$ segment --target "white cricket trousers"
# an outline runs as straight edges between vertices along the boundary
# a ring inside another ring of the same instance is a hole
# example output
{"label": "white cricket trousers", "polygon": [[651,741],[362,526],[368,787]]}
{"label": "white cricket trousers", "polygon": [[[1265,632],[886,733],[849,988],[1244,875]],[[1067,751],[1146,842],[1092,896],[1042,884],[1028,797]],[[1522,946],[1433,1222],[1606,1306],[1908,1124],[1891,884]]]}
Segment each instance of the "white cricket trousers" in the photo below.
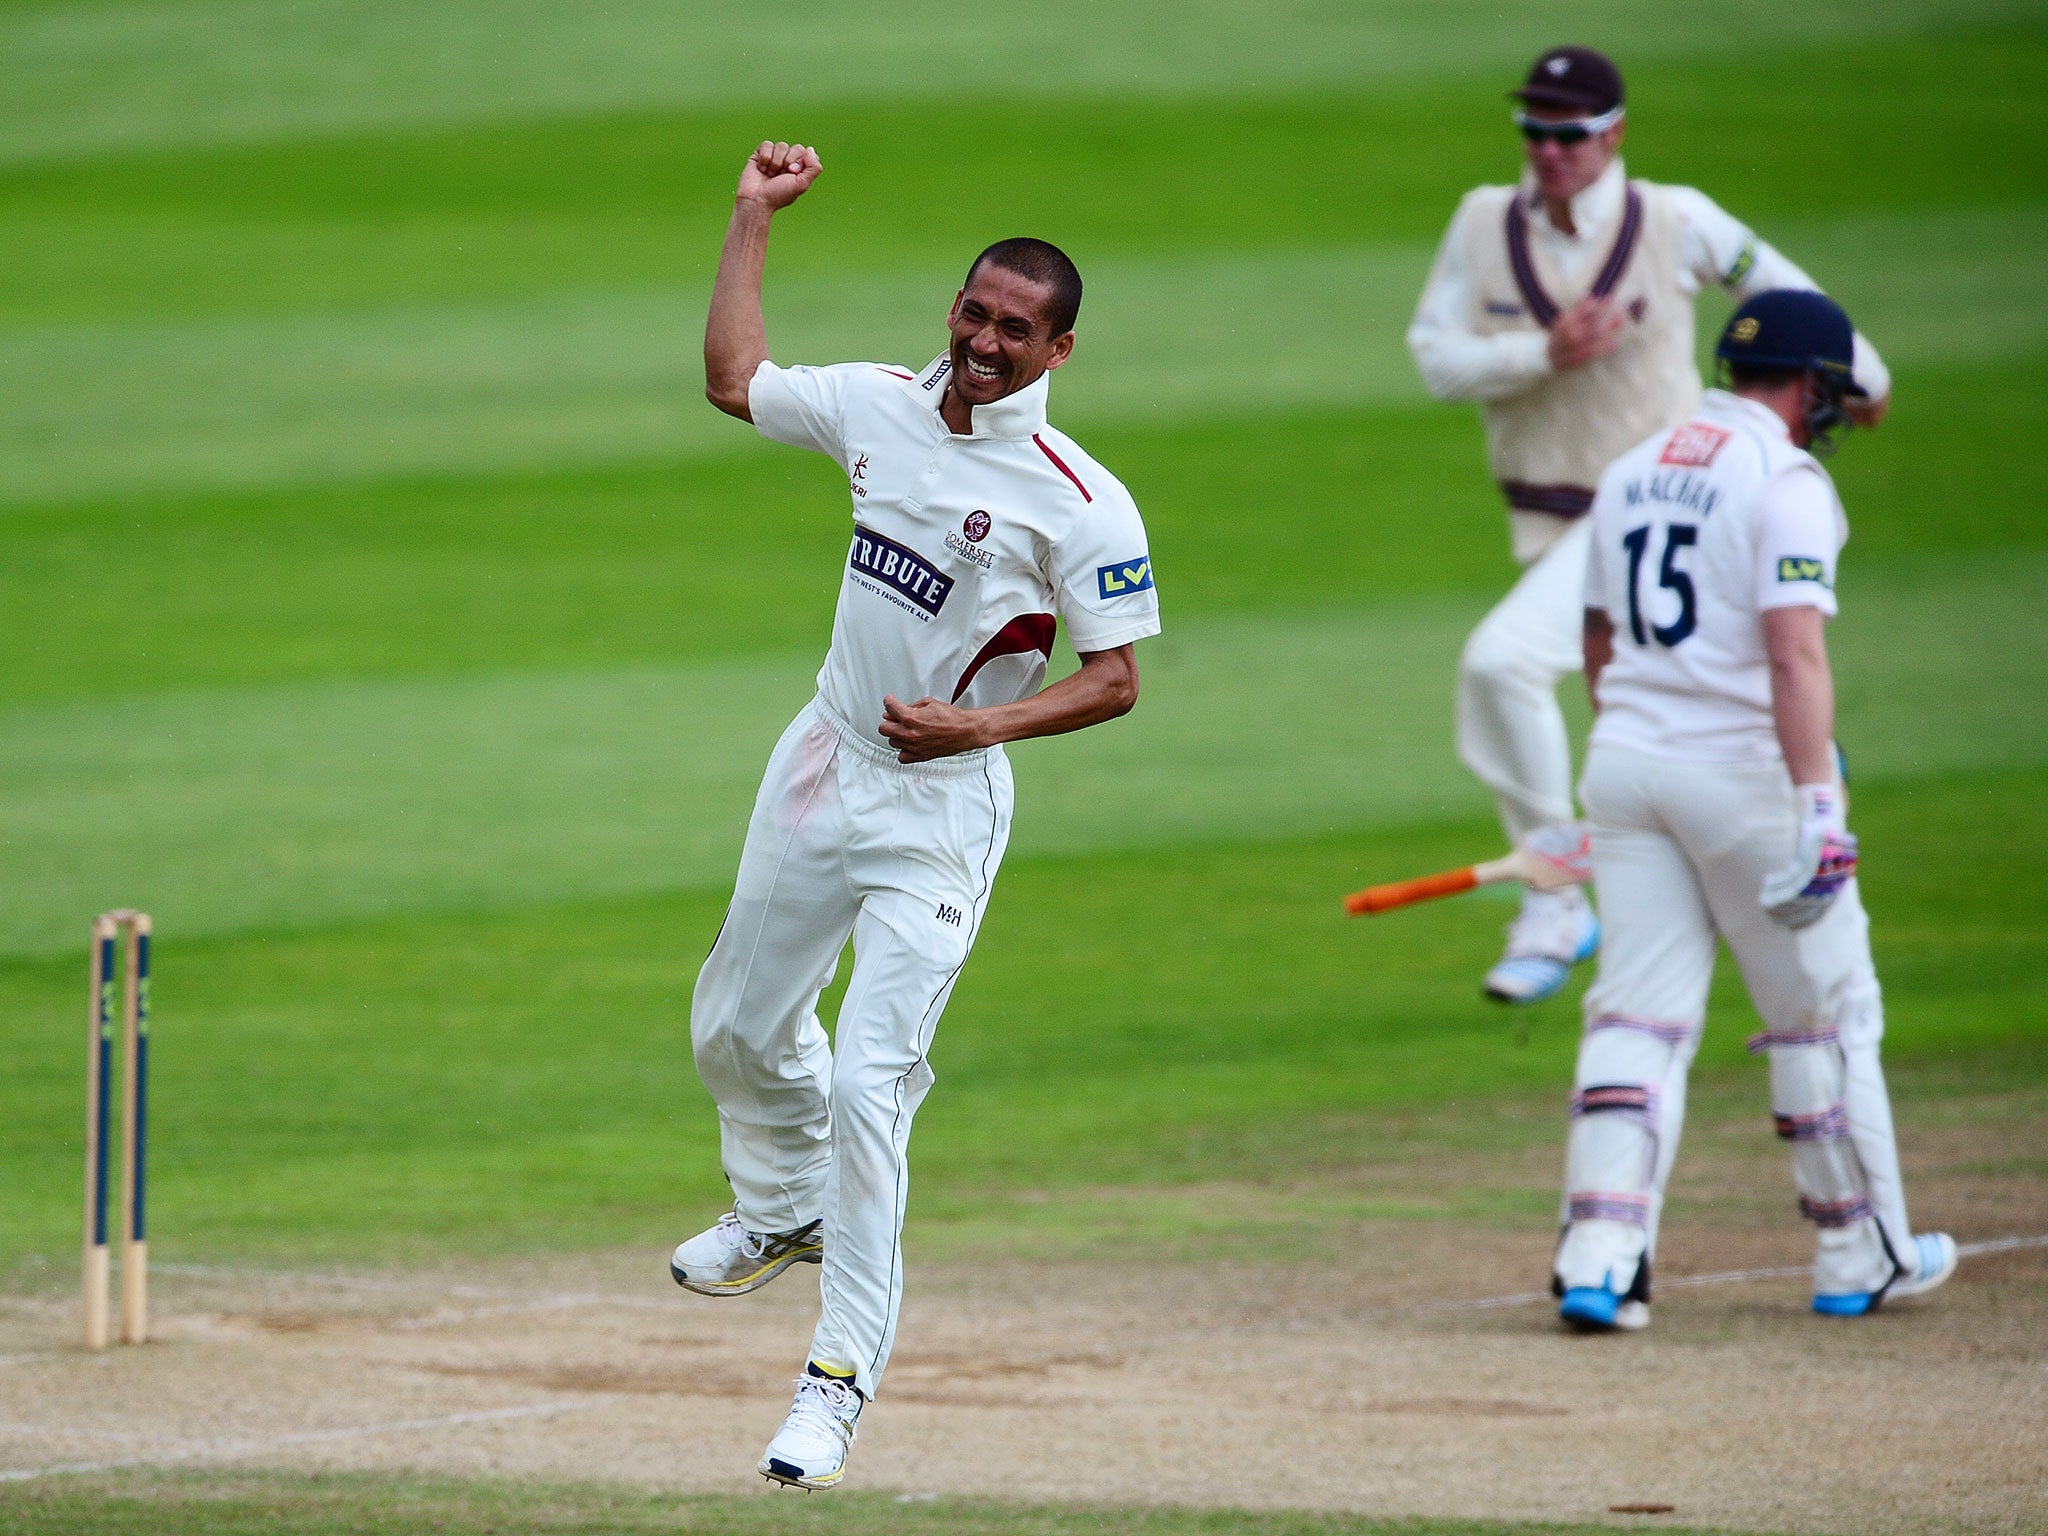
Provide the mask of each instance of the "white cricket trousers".
{"label": "white cricket trousers", "polygon": [[1518,581],[1469,636],[1460,659],[1457,723],[1459,755],[1469,770],[1494,792],[1503,826],[1512,843],[1540,828],[1573,820],[1570,748],[1556,689],[1564,677],[1581,671],[1584,581],[1591,536],[1591,518],[1582,516],[1526,567]]}
{"label": "white cricket trousers", "polygon": [[[1014,798],[1009,764],[999,748],[913,765],[901,764],[885,744],[839,721],[816,699],[787,728],[769,760],[747,833],[731,907],[694,990],[690,1028],[696,1067],[719,1109],[723,1163],[739,1219],[750,1231],[787,1232],[823,1217],[822,1310],[810,1358],[853,1377],[860,1392],[873,1397],[892,1347],[902,1296],[901,1234],[908,1183],[907,1145],[914,1115],[934,1080],[927,1057],[936,1025],[975,939],[1007,840]],[[850,935],[856,959],[830,1043],[815,1010]]]}
{"label": "white cricket trousers", "polygon": [[1761,884],[1792,852],[1797,822],[1795,794],[1783,763],[1731,764],[1670,760],[1597,741],[1589,752],[1579,791],[1590,825],[1596,887],[1604,928],[1597,975],[1584,1000],[1585,1024],[1575,1076],[1558,1276],[1565,1286],[1646,1287],[1665,1193],[1683,1123],[1687,1071],[1699,1043],[1718,939],[1726,939],[1765,1029],[1750,1046],[1769,1053],[1773,1120],[1790,1147],[1799,1210],[1817,1226],[1816,1293],[1866,1292],[1916,1271],[1888,1098],[1878,1054],[1884,1021],[1864,910],[1853,879],[1821,919],[1801,931],[1774,922],[1758,903]]}

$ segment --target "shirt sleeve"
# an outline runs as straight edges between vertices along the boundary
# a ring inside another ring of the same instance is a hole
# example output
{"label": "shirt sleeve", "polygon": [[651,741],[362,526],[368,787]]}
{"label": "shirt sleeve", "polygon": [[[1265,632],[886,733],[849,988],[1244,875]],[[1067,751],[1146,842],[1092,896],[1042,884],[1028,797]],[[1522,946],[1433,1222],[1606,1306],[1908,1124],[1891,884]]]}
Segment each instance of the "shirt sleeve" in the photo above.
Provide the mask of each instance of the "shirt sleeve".
{"label": "shirt sleeve", "polygon": [[1759,611],[1780,607],[1813,606],[1832,617],[1838,610],[1834,588],[1839,553],[1847,533],[1839,503],[1823,472],[1804,464],[1777,477],[1765,489],[1759,501],[1756,582],[1756,600]]}
{"label": "shirt sleeve", "polygon": [[1608,611],[1608,602],[1601,555],[1600,525],[1596,520],[1593,524],[1593,537],[1589,541],[1582,602],[1582,609]]}
{"label": "shirt sleeve", "polygon": [[[1687,187],[1672,187],[1670,191],[1681,214],[1681,260],[1689,275],[1701,286],[1713,285],[1725,288],[1739,300],[1770,289],[1819,290],[1820,286],[1801,268],[1700,191]],[[1892,388],[1888,369],[1872,345],[1859,333],[1853,337],[1852,377],[1873,400],[1886,397]]]}
{"label": "shirt sleeve", "polygon": [[772,441],[825,453],[845,467],[846,459],[842,426],[849,383],[856,375],[872,370],[872,364],[842,364],[824,367],[796,366],[785,368],[764,359],[749,384],[749,411],[760,435]]}
{"label": "shirt sleeve", "polygon": [[1159,609],[1144,525],[1132,500],[1118,485],[1109,494],[1100,496],[1051,549],[1049,567],[1057,610],[1077,654],[1108,650],[1160,633]]}
{"label": "shirt sleeve", "polygon": [[1466,226],[1471,216],[1469,197],[1454,215],[1441,242],[1406,339],[1427,388],[1437,398],[1448,401],[1493,400],[1517,394],[1551,372],[1545,332],[1519,331],[1483,336],[1469,329],[1470,280],[1465,257]]}

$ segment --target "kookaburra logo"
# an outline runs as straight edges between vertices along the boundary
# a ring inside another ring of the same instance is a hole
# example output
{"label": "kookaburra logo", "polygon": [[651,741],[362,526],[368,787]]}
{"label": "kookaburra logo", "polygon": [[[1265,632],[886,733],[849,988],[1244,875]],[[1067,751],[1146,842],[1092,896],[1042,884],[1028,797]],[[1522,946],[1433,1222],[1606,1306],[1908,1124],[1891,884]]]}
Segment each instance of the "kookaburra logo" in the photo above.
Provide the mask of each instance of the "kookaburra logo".
{"label": "kookaburra logo", "polygon": [[851,478],[857,480],[863,479],[865,470],[869,461],[868,455],[863,453],[859,455],[851,470]]}

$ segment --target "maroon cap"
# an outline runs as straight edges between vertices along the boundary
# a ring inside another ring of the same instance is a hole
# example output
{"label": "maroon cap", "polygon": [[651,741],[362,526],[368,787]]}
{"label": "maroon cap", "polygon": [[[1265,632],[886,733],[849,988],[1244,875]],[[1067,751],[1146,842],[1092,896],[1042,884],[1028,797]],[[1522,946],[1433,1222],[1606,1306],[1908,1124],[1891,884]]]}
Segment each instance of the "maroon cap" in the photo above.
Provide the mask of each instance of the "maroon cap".
{"label": "maroon cap", "polygon": [[1603,54],[1590,48],[1567,46],[1547,50],[1532,66],[1525,84],[1509,94],[1530,106],[1580,111],[1596,115],[1621,106],[1625,98],[1620,70]]}

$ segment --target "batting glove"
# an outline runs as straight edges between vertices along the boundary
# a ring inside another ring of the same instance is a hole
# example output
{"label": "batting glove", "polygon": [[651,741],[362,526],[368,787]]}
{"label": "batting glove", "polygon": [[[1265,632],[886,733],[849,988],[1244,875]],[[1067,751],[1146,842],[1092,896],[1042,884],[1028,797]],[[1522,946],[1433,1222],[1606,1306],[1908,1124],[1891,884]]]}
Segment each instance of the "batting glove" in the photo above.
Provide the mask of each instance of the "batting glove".
{"label": "batting glove", "polygon": [[1770,917],[1789,928],[1802,929],[1819,920],[1857,869],[1858,839],[1846,830],[1843,800],[1834,785],[1804,785],[1797,788],[1801,816],[1790,862],[1763,880],[1759,900]]}

